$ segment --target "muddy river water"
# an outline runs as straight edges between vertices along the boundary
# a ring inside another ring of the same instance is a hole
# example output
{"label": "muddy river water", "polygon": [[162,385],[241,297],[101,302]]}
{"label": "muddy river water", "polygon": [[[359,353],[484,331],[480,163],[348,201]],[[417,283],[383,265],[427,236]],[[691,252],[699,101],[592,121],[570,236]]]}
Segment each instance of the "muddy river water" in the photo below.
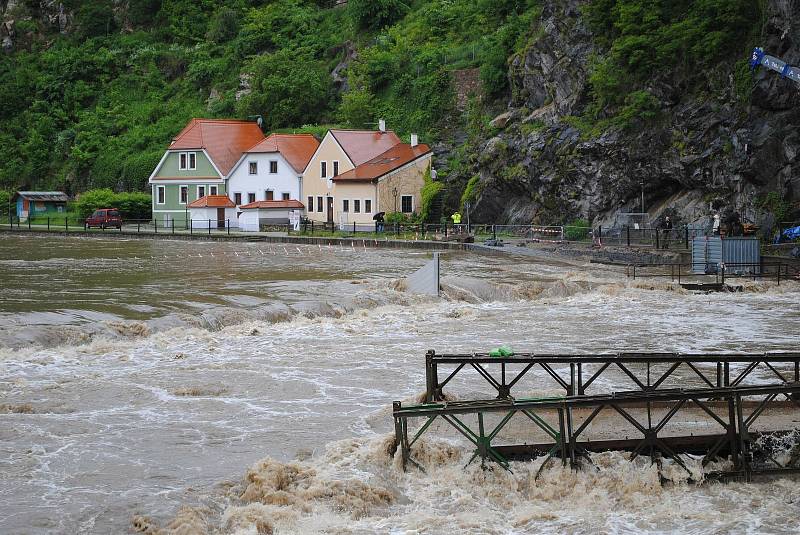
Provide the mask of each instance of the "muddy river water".
{"label": "muddy river water", "polygon": [[[641,458],[630,463],[619,453],[596,454],[593,469],[574,472],[554,465],[535,479],[541,461],[512,463],[513,473],[463,466],[471,453],[463,442],[423,442],[418,453],[429,472],[402,472],[387,452],[392,427],[391,401],[416,399],[424,389],[424,353],[430,348],[442,353],[484,351],[505,343],[520,351],[578,352],[636,350],[695,351],[756,351],[796,349],[800,314],[798,284],[750,284],[743,294],[689,294],[663,282],[629,282],[619,268],[538,258],[449,253],[442,256],[443,298],[408,295],[401,279],[429,260],[430,252],[222,242],[20,237],[0,235],[0,533],[232,533],[243,534],[286,533],[797,533],[800,520],[799,480],[777,478],[748,484],[689,483],[681,478],[662,486],[660,469]],[[462,394],[481,394],[477,381]]]}

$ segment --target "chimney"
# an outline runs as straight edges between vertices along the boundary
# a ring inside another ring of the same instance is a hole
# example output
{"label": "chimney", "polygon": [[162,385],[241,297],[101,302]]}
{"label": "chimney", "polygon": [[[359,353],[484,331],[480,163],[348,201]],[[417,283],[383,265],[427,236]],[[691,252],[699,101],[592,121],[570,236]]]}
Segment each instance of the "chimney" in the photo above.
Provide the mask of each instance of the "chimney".
{"label": "chimney", "polygon": [[386,124],[385,119],[379,119],[379,131],[383,133],[386,132]]}
{"label": "chimney", "polygon": [[416,133],[412,133],[410,136],[410,144],[412,148],[417,146],[418,144],[418,136]]}

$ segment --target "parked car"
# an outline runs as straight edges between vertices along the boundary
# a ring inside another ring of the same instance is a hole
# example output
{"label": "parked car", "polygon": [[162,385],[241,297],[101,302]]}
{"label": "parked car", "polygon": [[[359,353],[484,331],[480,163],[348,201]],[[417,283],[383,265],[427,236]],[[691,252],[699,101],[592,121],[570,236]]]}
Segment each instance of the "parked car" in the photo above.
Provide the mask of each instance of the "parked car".
{"label": "parked car", "polygon": [[122,219],[118,208],[97,209],[85,221],[86,228],[99,227],[104,229],[108,227],[113,227],[121,229],[122,225]]}

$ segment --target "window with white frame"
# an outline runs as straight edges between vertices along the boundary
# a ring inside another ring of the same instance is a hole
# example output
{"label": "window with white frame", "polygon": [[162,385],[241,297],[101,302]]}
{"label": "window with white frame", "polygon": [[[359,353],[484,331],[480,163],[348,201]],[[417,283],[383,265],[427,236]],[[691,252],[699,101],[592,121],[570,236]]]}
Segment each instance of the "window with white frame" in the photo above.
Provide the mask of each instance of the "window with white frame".
{"label": "window with white frame", "polygon": [[272,190],[266,190],[265,193],[265,199],[266,201],[270,201],[274,200],[274,191]]}
{"label": "window with white frame", "polygon": [[322,179],[327,178],[327,162],[325,161],[321,161],[320,164],[320,175]]}
{"label": "window with white frame", "polygon": [[156,203],[159,204],[165,204],[165,186],[157,186],[156,191],[157,191],[156,198]]}
{"label": "window with white frame", "polygon": [[179,202],[182,204],[187,204],[188,202],[188,186],[186,185],[181,185],[179,189]]}
{"label": "window with white frame", "polygon": [[288,192],[282,192],[282,200],[290,200],[290,193]]}
{"label": "window with white frame", "polygon": [[206,192],[206,187],[204,186],[197,186],[197,198],[199,199],[205,196],[206,195],[205,190]]}
{"label": "window with white frame", "polygon": [[213,185],[209,187],[209,194],[212,195],[218,195],[218,187],[214,185]]}
{"label": "window with white frame", "polygon": [[240,192],[235,192],[234,195],[234,203],[238,206],[240,206],[242,203],[242,193]]}
{"label": "window with white frame", "polygon": [[355,199],[353,202],[353,209],[354,213],[360,213],[361,209],[361,202],[359,199]]}
{"label": "window with white frame", "polygon": [[364,213],[372,213],[372,200],[370,199],[365,199],[364,202]]}
{"label": "window with white frame", "polygon": [[256,201],[256,193],[254,192],[248,192],[248,203],[252,203]]}
{"label": "window with white frame", "polygon": [[313,196],[308,196],[307,201],[307,208],[308,212],[314,212],[314,200]]}
{"label": "window with white frame", "polygon": [[180,152],[179,155],[179,170],[196,170],[196,152]]}
{"label": "window with white frame", "polygon": [[333,172],[332,176],[338,176],[339,172],[339,161],[334,161],[332,162],[333,166]]}
{"label": "window with white frame", "polygon": [[349,211],[349,200],[347,199],[343,199],[342,202],[342,212],[344,213],[348,213]]}
{"label": "window with white frame", "polygon": [[321,212],[325,211],[323,209],[323,198],[322,196],[318,196],[317,199],[317,212],[323,213]]}
{"label": "window with white frame", "polygon": [[402,213],[413,213],[413,195],[402,195],[401,200],[401,209]]}
{"label": "window with white frame", "polygon": [[278,172],[278,161],[274,160],[270,160],[269,165],[269,170],[270,174],[277,174]]}
{"label": "window with white frame", "polygon": [[253,162],[249,162],[249,175],[257,175],[258,173],[258,162],[252,161]]}

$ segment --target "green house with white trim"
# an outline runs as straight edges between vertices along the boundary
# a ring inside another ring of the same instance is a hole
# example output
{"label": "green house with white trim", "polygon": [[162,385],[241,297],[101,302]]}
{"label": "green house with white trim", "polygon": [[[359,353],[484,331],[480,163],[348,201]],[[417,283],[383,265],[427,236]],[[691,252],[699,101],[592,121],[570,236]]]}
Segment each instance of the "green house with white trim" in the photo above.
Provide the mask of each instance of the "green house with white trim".
{"label": "green house with white trim", "polygon": [[201,119],[192,119],[172,142],[148,180],[152,189],[152,204],[153,220],[164,226],[184,226],[190,217],[188,205],[206,195],[227,195],[225,179],[243,153],[265,138],[257,123],[251,121]]}

